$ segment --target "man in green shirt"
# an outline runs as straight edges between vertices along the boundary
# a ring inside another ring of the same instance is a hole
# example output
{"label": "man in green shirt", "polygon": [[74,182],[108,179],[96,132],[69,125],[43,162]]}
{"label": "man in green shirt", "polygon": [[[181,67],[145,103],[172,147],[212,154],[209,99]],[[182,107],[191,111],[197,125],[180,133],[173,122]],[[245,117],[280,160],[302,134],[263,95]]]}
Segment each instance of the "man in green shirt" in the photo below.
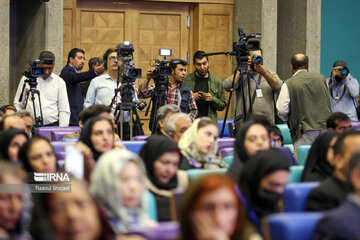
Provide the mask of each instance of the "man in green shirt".
{"label": "man in green shirt", "polygon": [[194,55],[193,59],[195,67],[195,71],[193,73],[187,74],[184,80],[184,85],[190,87],[194,94],[194,95],[198,109],[198,117],[202,117],[205,116],[210,117],[213,121],[217,122],[217,111],[221,111],[225,109],[226,105],[226,101],[225,92],[222,82],[218,77],[214,75],[209,72],[209,61],[207,57],[202,55],[205,52],[201,51],[197,51]]}

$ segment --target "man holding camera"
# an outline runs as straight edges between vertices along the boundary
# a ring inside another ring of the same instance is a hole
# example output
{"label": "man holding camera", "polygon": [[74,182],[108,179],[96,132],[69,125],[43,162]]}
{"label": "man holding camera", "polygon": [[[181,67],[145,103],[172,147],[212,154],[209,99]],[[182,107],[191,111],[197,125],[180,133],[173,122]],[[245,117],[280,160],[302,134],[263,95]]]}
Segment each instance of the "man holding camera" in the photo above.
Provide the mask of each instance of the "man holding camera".
{"label": "man holding camera", "polygon": [[[186,73],[186,67],[187,63],[183,60],[176,60],[169,63],[173,73],[169,77],[169,82],[167,94],[167,104],[174,104],[180,107],[181,112],[185,113],[193,120],[197,117],[198,113],[198,109],[195,100],[194,95],[190,88],[184,85],[183,83]],[[147,73],[146,79],[143,84],[139,85],[139,98],[147,98],[153,96],[155,89],[155,84],[149,86],[149,83],[152,77],[152,71],[155,69],[150,69]],[[150,120],[150,130],[153,125],[154,114],[152,109]]]}
{"label": "man holding camera", "polygon": [[[276,73],[266,70],[263,65],[262,54],[262,49],[252,49],[249,51],[248,64],[248,74],[243,74],[242,87],[241,86],[240,71],[237,72],[234,82],[234,89],[236,92],[236,107],[234,123],[236,129],[240,128],[244,121],[245,121],[243,109],[247,119],[252,112],[264,115],[270,120],[271,124],[275,124],[275,94],[279,94],[283,82]],[[233,76],[235,75],[232,75],[224,80],[223,84],[226,91],[230,91],[232,86]],[[245,99],[245,103],[244,105],[243,99]],[[243,92],[244,96],[241,96]]]}
{"label": "man holding camera", "polygon": [[326,79],[326,81],[329,91],[331,107],[332,112],[342,112],[349,116],[352,121],[358,121],[357,111],[359,90],[359,84],[356,78],[355,78],[350,74],[345,61],[341,60],[337,60],[333,65],[333,70],[330,78]]}
{"label": "man holding camera", "polygon": [[193,56],[193,60],[195,67],[195,71],[192,73],[186,75],[184,81],[184,85],[188,86],[194,93],[195,98],[199,113],[198,112],[198,117],[202,117],[205,116],[210,118],[217,123],[217,111],[221,111],[225,109],[226,105],[226,98],[224,89],[222,85],[222,81],[218,77],[214,75],[209,72],[209,64],[208,57],[202,55],[206,52],[201,51],[197,51]]}
{"label": "man holding camera", "polygon": [[[43,122],[44,126],[69,126],[70,110],[67,92],[65,83],[61,77],[53,73],[55,62],[55,57],[53,53],[49,51],[42,51],[39,57],[41,67],[44,67],[44,75],[41,77],[37,77],[37,89],[40,93],[40,97],[43,117]],[[24,83],[27,78],[23,76],[20,81],[14,100],[14,106],[19,110],[25,109],[25,105],[26,95],[30,88],[29,84],[27,84],[24,90],[22,100],[19,99],[22,92]],[[26,108],[31,114],[34,122],[36,122],[34,114],[33,103],[31,99],[31,95],[29,95]],[[35,93],[35,101],[36,115],[37,117],[41,116],[38,97]]]}
{"label": "man holding camera", "polygon": [[311,145],[317,136],[326,130],[326,119],[330,116],[331,112],[330,102],[328,94],[328,90],[326,84],[325,78],[322,74],[308,72],[308,57],[304,54],[295,54],[291,59],[291,68],[293,73],[292,77],[285,81],[281,88],[280,94],[276,104],[280,118],[284,121],[288,121],[288,124],[293,142],[295,147],[302,145]]}
{"label": "man holding camera", "polygon": [[78,71],[82,70],[84,66],[85,60],[85,51],[81,49],[77,48],[72,48],[68,54],[68,59],[67,64],[62,70],[60,76],[66,83],[67,90],[70,107],[71,110],[70,123],[71,126],[78,126],[78,119],[79,115],[83,108],[84,101],[82,95],[80,83],[86,81],[88,81],[94,78],[98,75],[100,75],[104,72],[104,68],[102,64],[98,64],[93,68],[86,72],[79,73]]}

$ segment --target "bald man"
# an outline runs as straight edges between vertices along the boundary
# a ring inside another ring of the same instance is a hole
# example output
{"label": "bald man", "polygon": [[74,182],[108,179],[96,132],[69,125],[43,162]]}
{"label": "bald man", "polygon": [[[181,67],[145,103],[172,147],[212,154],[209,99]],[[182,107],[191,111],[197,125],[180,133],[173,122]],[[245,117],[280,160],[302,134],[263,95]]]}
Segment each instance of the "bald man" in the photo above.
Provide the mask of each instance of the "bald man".
{"label": "bald man", "polygon": [[280,117],[283,121],[287,121],[290,130],[293,143],[295,147],[302,145],[310,145],[316,137],[326,130],[326,121],[331,113],[331,107],[325,78],[322,74],[308,72],[309,65],[308,57],[303,54],[295,54],[291,59],[291,67],[293,75],[290,79],[286,80],[282,86],[276,105]]}

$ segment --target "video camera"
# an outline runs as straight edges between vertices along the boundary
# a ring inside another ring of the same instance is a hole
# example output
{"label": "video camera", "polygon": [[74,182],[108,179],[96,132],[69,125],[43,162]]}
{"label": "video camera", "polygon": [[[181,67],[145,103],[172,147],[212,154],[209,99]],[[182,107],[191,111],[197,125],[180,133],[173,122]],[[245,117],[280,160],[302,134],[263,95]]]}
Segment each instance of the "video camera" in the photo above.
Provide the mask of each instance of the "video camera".
{"label": "video camera", "polygon": [[53,65],[53,59],[42,59],[44,60],[35,59],[34,61],[28,60],[27,61],[27,62],[30,66],[31,67],[24,71],[23,75],[27,78],[35,82],[37,77],[41,77],[45,75],[45,68],[37,65]]}
{"label": "video camera", "polygon": [[[252,33],[248,35],[244,33],[242,28],[238,28],[239,40],[240,41],[234,42],[233,43],[233,53],[230,55],[235,55],[238,63],[238,65],[243,65],[247,67],[248,57],[249,56],[250,56],[249,52],[252,51],[256,50],[260,50],[260,41],[255,39],[261,39],[261,36],[262,37],[260,33]],[[252,62],[256,64],[260,64],[264,61],[263,60],[261,56],[253,55],[251,59]]]}
{"label": "video camera", "polygon": [[141,69],[137,68],[135,68],[135,65],[132,60],[133,60],[133,53],[134,51],[133,44],[127,41],[124,41],[124,43],[120,43],[116,48],[118,59],[118,60],[123,63],[119,66],[119,75],[121,82],[122,83],[131,82],[135,82],[136,78],[141,78],[141,73],[142,75]]}
{"label": "video camera", "polygon": [[166,57],[172,55],[172,50],[170,49],[159,49],[159,54],[160,56],[164,56],[164,59],[162,60],[155,59],[155,68],[152,72],[152,77],[155,83],[156,84],[162,81],[168,79],[166,78],[172,74],[172,70],[170,66],[171,61],[167,60]]}

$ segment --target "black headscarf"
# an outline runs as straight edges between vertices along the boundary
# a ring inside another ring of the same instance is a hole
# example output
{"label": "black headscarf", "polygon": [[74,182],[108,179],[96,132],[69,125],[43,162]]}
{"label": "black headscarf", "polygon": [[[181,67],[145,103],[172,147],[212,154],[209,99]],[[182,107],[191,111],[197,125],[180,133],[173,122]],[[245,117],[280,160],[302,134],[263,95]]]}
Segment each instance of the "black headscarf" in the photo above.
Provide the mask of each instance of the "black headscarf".
{"label": "black headscarf", "polygon": [[247,162],[244,167],[242,173],[240,177],[239,186],[242,193],[247,200],[251,207],[259,218],[278,211],[277,202],[281,196],[275,193],[266,192],[266,196],[270,196],[270,198],[266,198],[259,190],[259,186],[262,179],[266,176],[276,171],[281,170],[285,170],[289,171],[289,163],[285,156],[279,152],[272,150],[268,150],[266,151],[261,151],[258,153]]}
{"label": "black headscarf", "polygon": [[111,121],[105,117],[97,116],[98,117],[91,118],[87,120],[84,124],[84,127],[81,129],[80,138],[79,140],[87,145],[91,150],[95,161],[99,158],[102,153],[97,152],[95,149],[91,140],[92,129],[96,122],[100,121],[105,120],[109,122],[114,132],[113,125]]}
{"label": "black headscarf", "polygon": [[334,167],[330,165],[327,159],[327,153],[331,142],[333,138],[341,134],[335,131],[332,131],[330,132],[326,132],[318,136],[315,140],[310,149],[301,178],[301,181],[322,181],[329,176],[333,174],[334,170]]}
{"label": "black headscarf", "polygon": [[13,128],[9,128],[11,129],[4,130],[0,135],[0,157],[9,160],[8,150],[11,142],[15,136],[20,134],[24,135],[28,140],[28,135],[26,134],[24,130]]}
{"label": "black headscarf", "polygon": [[261,120],[254,119],[248,121],[242,125],[240,129],[237,133],[235,142],[234,143],[234,159],[232,163],[229,167],[227,173],[230,176],[238,183],[241,171],[241,170],[248,160],[249,156],[245,148],[245,143],[244,145],[246,135],[250,127],[255,124],[259,124],[263,126],[268,130],[268,126]]}
{"label": "black headscarf", "polygon": [[164,189],[168,190],[171,189],[176,188],[178,184],[177,179],[177,175],[174,176],[169,182],[165,184],[158,182],[155,176],[154,169],[154,162],[165,153],[171,151],[175,150],[179,152],[179,159],[180,157],[180,151],[176,143],[167,137],[163,136],[158,136],[152,135],[151,139],[147,141],[140,151],[139,155],[143,160],[145,164],[147,176],[150,181],[157,187],[160,189]]}

